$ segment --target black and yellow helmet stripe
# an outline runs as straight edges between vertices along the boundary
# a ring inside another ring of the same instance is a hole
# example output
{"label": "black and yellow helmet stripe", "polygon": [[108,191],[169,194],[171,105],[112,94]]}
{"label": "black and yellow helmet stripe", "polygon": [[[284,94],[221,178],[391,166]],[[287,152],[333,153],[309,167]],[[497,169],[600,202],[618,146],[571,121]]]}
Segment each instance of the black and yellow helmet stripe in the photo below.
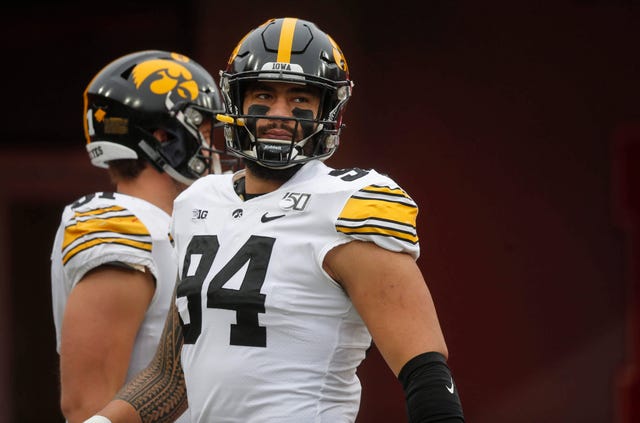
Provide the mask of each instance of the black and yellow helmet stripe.
{"label": "black and yellow helmet stripe", "polygon": [[299,19],[293,18],[284,18],[282,24],[278,47],[277,62],[290,63],[291,59],[291,54],[296,24]]}

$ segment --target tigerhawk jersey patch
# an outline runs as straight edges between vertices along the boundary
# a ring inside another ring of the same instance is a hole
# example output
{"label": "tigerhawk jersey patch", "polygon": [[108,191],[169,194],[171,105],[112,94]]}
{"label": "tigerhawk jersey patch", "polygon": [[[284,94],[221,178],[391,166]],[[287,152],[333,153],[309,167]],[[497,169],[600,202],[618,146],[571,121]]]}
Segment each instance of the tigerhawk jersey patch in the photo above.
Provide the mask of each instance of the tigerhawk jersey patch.
{"label": "tigerhawk jersey patch", "polygon": [[322,265],[326,252],[337,246],[355,239],[374,243],[386,249],[419,257],[419,244],[416,229],[417,205],[392,179],[373,170],[349,169],[331,169],[318,160],[306,164],[288,181],[277,190],[243,202],[233,189],[234,175],[212,175],[199,179],[176,199],[172,227],[178,258],[180,279],[176,300],[185,339],[181,357],[194,422],[222,422],[233,423],[263,421],[283,423],[355,421],[362,388],[355,372],[371,343],[371,336],[343,289],[324,272]]}
{"label": "tigerhawk jersey patch", "polygon": [[154,354],[162,331],[176,280],[177,268],[174,251],[168,235],[170,216],[159,208],[143,200],[118,193],[99,192],[84,197],[64,209],[51,254],[51,266],[53,310],[58,352],[60,347],[61,327],[64,310],[70,292],[88,271],[105,263],[118,262],[150,271],[156,280],[156,290],[136,339],[128,371],[127,380],[146,366]]}

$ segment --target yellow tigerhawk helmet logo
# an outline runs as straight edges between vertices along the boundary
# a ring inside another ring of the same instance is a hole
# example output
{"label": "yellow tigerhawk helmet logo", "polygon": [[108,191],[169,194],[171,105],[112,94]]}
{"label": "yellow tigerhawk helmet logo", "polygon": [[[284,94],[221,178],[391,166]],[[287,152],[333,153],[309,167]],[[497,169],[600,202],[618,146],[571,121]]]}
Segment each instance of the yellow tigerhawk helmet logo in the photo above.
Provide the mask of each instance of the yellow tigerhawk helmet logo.
{"label": "yellow tigerhawk helmet logo", "polygon": [[227,65],[230,65],[235,59],[238,53],[240,48],[245,40],[251,33],[252,32],[245,34],[243,38],[239,41],[234,49],[231,54],[228,60]]}
{"label": "yellow tigerhawk helmet logo", "polygon": [[[141,63],[133,69],[132,74],[134,83],[138,89],[148,79],[152,77],[160,79],[154,79],[149,85],[149,90],[155,94],[161,95],[166,94],[175,89],[180,97],[193,101],[198,97],[199,91],[197,82],[193,80],[192,73],[185,67],[178,63],[172,61],[161,59],[156,59]],[[176,60],[182,62],[187,62],[190,60],[185,56],[174,53],[172,53],[172,57]]]}
{"label": "yellow tigerhawk helmet logo", "polygon": [[348,73],[348,67],[346,59],[343,54],[340,48],[337,44],[332,37],[327,34],[327,36],[333,48],[333,54],[335,62],[340,69]]}

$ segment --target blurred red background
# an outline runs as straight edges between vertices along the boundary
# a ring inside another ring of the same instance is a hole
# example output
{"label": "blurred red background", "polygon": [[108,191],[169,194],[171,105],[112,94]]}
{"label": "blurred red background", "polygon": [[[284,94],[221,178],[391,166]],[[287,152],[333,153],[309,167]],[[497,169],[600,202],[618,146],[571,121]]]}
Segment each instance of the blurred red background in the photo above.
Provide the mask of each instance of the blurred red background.
{"label": "blurred red background", "polygon": [[[3,181],[0,191],[0,381],[0,422],[63,422],[58,408],[57,362],[50,302],[49,253],[62,206],[86,192],[110,188],[106,175],[90,166],[84,152],[81,118],[82,92],[94,73],[112,59],[135,50],[157,48],[182,52],[195,58],[217,76],[236,42],[251,28],[271,17],[294,16],[314,21],[343,47],[356,87],[346,113],[342,143],[330,166],[374,168],[395,178],[420,205],[419,230],[422,252],[419,262],[434,297],[450,351],[450,361],[469,423],[628,423],[640,421],[637,374],[640,321],[638,314],[638,244],[640,132],[639,73],[640,8],[633,0],[562,0],[553,2],[455,1],[396,2],[382,7],[348,0],[243,2],[165,1],[110,2],[87,9],[84,3],[29,1],[2,8],[4,103],[0,171]],[[359,371],[364,387],[359,423],[406,422],[401,388],[374,348]]]}

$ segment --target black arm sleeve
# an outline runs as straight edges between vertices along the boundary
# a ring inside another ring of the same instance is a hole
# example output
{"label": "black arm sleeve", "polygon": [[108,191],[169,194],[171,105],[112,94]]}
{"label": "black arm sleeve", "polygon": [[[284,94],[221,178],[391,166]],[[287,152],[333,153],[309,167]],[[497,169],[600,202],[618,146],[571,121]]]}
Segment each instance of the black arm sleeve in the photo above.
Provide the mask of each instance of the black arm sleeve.
{"label": "black arm sleeve", "polygon": [[404,389],[409,423],[459,423],[464,422],[464,416],[458,390],[454,383],[450,370],[443,355],[436,352],[428,352],[416,356],[407,362],[400,371],[398,377]]}

